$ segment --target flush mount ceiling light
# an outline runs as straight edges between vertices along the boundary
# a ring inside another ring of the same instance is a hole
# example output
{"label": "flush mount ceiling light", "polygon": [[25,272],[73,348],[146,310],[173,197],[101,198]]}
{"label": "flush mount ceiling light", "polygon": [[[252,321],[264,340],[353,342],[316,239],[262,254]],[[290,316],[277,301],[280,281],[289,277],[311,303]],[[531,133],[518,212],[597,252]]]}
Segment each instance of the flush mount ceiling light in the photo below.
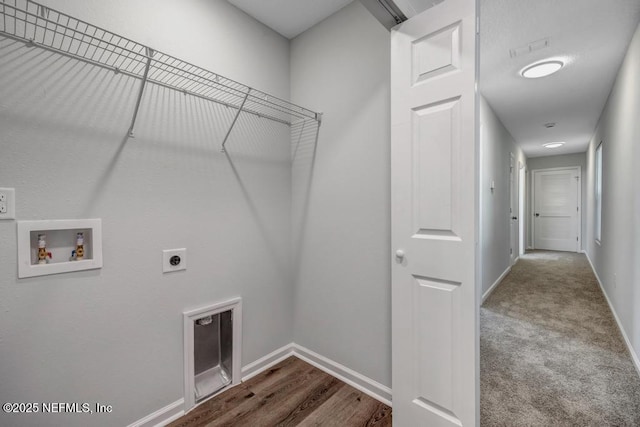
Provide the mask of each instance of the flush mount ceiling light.
{"label": "flush mount ceiling light", "polygon": [[557,148],[562,146],[566,143],[564,142],[549,142],[542,145],[546,148],[550,148],[548,149]]}
{"label": "flush mount ceiling light", "polygon": [[553,60],[549,60],[532,64],[522,69],[520,73],[523,77],[532,79],[537,78],[548,76],[560,70],[564,66],[564,62],[560,60],[555,59]]}

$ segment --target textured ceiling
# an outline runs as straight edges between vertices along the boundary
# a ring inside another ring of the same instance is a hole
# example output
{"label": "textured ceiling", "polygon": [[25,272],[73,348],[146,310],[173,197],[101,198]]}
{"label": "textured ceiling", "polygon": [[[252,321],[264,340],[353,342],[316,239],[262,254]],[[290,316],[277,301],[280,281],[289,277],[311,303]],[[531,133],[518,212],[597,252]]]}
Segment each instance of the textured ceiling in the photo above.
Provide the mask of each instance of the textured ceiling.
{"label": "textured ceiling", "polygon": [[285,37],[291,39],[318,23],[353,1],[351,0],[227,0],[232,4]]}
{"label": "textured ceiling", "polygon": [[436,4],[440,3],[445,0],[392,0],[408,18],[410,18],[432,7]]}
{"label": "textured ceiling", "polygon": [[[481,45],[480,90],[528,157],[584,152],[592,135],[630,40],[640,20],[640,0],[481,0]],[[352,0],[227,0],[232,4],[288,38],[294,37],[347,5]],[[551,76],[539,79],[524,79],[519,74],[520,69],[533,62],[554,57],[564,57],[569,61],[561,71]],[[443,0],[394,0],[406,16],[412,16]],[[548,150],[541,145],[552,141],[566,141],[562,148]],[[548,45],[528,53],[526,45],[542,40],[541,45]],[[546,129],[544,123],[557,123],[554,128]],[[518,50],[520,54],[512,58],[511,50]]]}
{"label": "textured ceiling", "polygon": [[[481,47],[480,90],[528,157],[584,152],[592,135],[628,46],[640,18],[640,0],[481,0]],[[524,79],[518,74],[521,69],[532,62],[552,57],[564,57],[570,62],[556,74],[541,79]],[[546,38],[549,46],[512,58],[509,51]],[[565,147],[552,150],[544,148],[540,144],[551,141],[566,141]],[[556,121],[556,127],[547,130],[543,124]]]}

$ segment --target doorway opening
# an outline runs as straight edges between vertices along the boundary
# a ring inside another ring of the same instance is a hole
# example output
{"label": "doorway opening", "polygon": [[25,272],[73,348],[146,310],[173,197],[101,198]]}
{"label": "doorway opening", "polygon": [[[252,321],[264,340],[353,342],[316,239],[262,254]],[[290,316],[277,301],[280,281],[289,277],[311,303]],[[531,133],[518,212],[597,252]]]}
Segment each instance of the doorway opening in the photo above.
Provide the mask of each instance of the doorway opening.
{"label": "doorway opening", "polygon": [[581,167],[557,168],[533,170],[532,189],[532,234],[533,240],[532,245],[534,249],[539,249],[576,252],[580,252],[581,236],[581,215],[580,211],[581,201]]}

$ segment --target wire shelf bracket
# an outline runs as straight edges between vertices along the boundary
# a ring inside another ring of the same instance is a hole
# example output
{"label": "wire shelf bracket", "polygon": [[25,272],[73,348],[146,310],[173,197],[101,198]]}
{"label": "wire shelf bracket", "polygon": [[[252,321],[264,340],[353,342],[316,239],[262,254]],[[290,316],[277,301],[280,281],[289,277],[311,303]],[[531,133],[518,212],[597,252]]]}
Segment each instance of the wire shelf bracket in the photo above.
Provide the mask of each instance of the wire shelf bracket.
{"label": "wire shelf bracket", "polygon": [[226,149],[225,147],[226,143],[235,124],[238,119],[239,116],[242,111],[251,91],[250,87],[249,89],[244,97],[242,102],[236,113],[232,122],[224,138],[222,143],[221,150],[222,153],[226,153]]}
{"label": "wire shelf bracket", "polygon": [[144,90],[146,84],[148,80],[148,76],[151,65],[152,58],[154,54],[153,49],[147,47],[146,50],[147,60],[144,73],[142,79],[139,90],[136,102],[132,119],[128,132],[128,137],[133,138],[134,136],[134,129]]}
{"label": "wire shelf bracket", "polygon": [[141,80],[133,116],[127,133],[132,138],[145,87],[150,83],[220,104],[238,110],[223,142],[223,148],[240,113],[250,114],[285,124],[289,126],[301,120],[321,120],[321,114],[243,84],[159,51],[114,33],[30,0],[0,0],[0,35],[23,42],[28,46],[37,47],[50,51]]}

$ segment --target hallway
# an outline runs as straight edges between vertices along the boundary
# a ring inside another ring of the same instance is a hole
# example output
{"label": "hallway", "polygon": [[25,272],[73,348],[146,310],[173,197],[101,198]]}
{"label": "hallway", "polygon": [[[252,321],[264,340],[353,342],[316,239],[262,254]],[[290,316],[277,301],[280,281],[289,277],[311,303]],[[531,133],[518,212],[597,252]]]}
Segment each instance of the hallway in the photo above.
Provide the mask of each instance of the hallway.
{"label": "hallway", "polygon": [[578,426],[640,426],[640,379],[618,328],[585,255],[578,253],[534,251],[523,255],[510,272],[481,308],[481,422],[483,426]]}

